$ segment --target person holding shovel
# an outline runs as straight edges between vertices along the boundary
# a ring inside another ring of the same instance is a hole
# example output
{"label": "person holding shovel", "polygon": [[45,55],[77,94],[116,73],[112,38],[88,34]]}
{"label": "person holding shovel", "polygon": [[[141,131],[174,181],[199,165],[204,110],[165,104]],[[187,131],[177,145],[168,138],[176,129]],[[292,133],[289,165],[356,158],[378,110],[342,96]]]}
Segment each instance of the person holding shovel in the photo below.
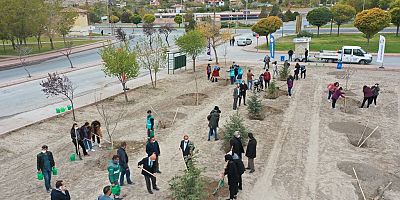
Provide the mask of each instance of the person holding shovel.
{"label": "person holding shovel", "polygon": [[151,131],[154,131],[154,117],[152,116],[152,112],[153,111],[149,110],[147,112],[148,116],[147,114],[146,126],[147,130],[148,138],[152,138],[149,136],[151,135]]}
{"label": "person holding shovel", "polygon": [[156,180],[156,174],[155,176],[156,168],[156,159],[157,157],[155,153],[154,152],[151,156],[143,158],[139,163],[138,161],[138,168],[142,169],[142,171],[141,172],[145,179],[147,190],[150,193],[148,194],[153,194],[153,193],[152,188],[158,191],[160,189],[157,187]]}
{"label": "person holding shovel", "polygon": [[48,151],[48,147],[47,145],[43,145],[42,147],[42,151],[37,155],[37,168],[38,172],[43,174],[45,185],[46,190],[49,194],[51,191],[51,179],[52,169],[55,165],[55,164],[52,152],[50,151]]}
{"label": "person holding shovel", "polygon": [[363,91],[364,97],[363,101],[360,107],[361,108],[363,108],[365,103],[367,102],[367,107],[368,109],[371,103],[372,105],[373,96],[373,92],[370,87],[369,87],[365,85],[363,87]]}
{"label": "person holding shovel", "polygon": [[342,92],[343,88],[342,90],[342,87],[339,87],[334,93],[332,96],[332,109],[336,109],[335,105],[337,101],[340,97],[345,98],[344,94],[346,93]]}
{"label": "person holding shovel", "polygon": [[72,141],[73,145],[74,144],[76,152],[76,156],[77,154],[81,160],[82,159],[79,148],[79,146],[81,147],[83,152],[84,156],[88,156],[89,155],[87,152],[83,142],[84,136],[82,130],[81,132],[77,124],[78,123],[74,123],[72,128],[71,129],[70,133]]}
{"label": "person holding shovel", "polygon": [[192,141],[189,141],[189,137],[188,135],[184,135],[183,139],[180,144],[180,149],[182,152],[185,163],[187,168],[189,167],[188,164],[191,159],[193,155],[193,150],[194,152],[195,147]]}
{"label": "person holding shovel", "polygon": [[238,176],[239,172],[238,171],[237,166],[234,161],[232,155],[228,154],[226,154],[225,157],[225,162],[228,162],[225,169],[223,173],[221,173],[221,180],[226,174],[228,178],[229,191],[230,193],[229,200],[232,200],[237,198],[238,188]]}
{"label": "person holding shovel", "polygon": [[101,145],[101,140],[102,134],[101,129],[101,125],[99,121],[96,120],[91,123],[92,129],[91,127],[92,131],[92,141],[93,147],[96,143],[96,139],[97,140],[97,144],[100,149]]}
{"label": "person holding shovel", "polygon": [[156,173],[161,173],[159,169],[158,157],[160,156],[160,148],[158,143],[155,138],[156,137],[153,137],[147,142],[146,147],[146,152],[149,157],[154,154],[156,155],[155,165],[156,169]]}
{"label": "person holding shovel", "polygon": [[[120,159],[118,155],[114,155],[111,161],[109,161],[107,171],[108,169],[108,176],[110,183],[112,186],[113,187],[117,187],[119,186],[119,182],[118,182],[120,175],[120,168],[119,161]],[[118,200],[123,199],[119,197],[120,193],[120,190],[114,194],[114,200]]]}

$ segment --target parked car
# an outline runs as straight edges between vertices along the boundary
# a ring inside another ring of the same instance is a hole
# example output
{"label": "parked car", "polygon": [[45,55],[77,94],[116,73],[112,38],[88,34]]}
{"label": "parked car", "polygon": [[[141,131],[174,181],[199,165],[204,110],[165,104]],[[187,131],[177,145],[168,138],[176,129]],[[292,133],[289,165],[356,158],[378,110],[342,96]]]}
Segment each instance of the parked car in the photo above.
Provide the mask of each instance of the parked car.
{"label": "parked car", "polygon": [[244,46],[252,44],[252,40],[249,38],[241,37],[236,39],[237,46]]}
{"label": "parked car", "polygon": [[368,64],[372,62],[372,55],[363,50],[361,47],[357,46],[343,46],[341,50],[337,51],[327,51],[323,50],[319,53],[315,55],[316,58],[323,61],[330,62],[338,62],[340,61],[346,63],[351,63]]}

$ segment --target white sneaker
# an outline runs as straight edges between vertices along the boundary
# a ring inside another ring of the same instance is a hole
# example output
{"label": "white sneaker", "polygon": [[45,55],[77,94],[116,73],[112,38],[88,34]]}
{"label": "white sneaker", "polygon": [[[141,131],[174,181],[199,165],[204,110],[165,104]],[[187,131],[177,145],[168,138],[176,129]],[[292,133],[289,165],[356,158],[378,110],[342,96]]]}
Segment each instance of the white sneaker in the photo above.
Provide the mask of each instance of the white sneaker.
{"label": "white sneaker", "polygon": [[98,144],[99,149],[101,146],[101,144]]}
{"label": "white sneaker", "polygon": [[92,149],[90,150],[93,152],[96,150]]}
{"label": "white sneaker", "polygon": [[331,103],[331,101],[332,100],[328,99],[328,102]]}
{"label": "white sneaker", "polygon": [[288,96],[289,100],[291,97],[292,96]]}

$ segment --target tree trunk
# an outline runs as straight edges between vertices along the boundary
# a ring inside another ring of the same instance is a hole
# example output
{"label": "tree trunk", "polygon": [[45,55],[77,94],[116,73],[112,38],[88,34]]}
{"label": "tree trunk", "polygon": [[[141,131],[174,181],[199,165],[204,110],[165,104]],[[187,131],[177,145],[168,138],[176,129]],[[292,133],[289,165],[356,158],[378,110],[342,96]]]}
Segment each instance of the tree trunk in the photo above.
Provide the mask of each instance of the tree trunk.
{"label": "tree trunk", "polygon": [[51,49],[54,50],[53,38],[51,37],[49,37],[51,46]]}
{"label": "tree trunk", "polygon": [[70,100],[73,117],[73,120],[76,121],[75,111],[74,107],[74,103],[73,103],[72,99],[68,99]]}
{"label": "tree trunk", "polygon": [[196,96],[196,106],[198,106],[198,100],[199,102],[198,93],[198,89],[197,76],[198,75],[194,74],[195,78],[195,82]]}
{"label": "tree trunk", "polygon": [[317,37],[319,37],[319,32],[320,26],[318,26],[317,29]]}
{"label": "tree trunk", "polygon": [[23,40],[24,42],[25,47],[26,45],[26,38],[24,38]]}
{"label": "tree trunk", "polygon": [[340,28],[340,24],[338,24],[337,32],[337,36],[339,36]]}
{"label": "tree trunk", "polygon": [[73,68],[73,66],[72,62],[70,58],[70,55],[68,54],[65,56],[68,58],[71,68]]}
{"label": "tree trunk", "polygon": [[14,39],[15,38],[11,39],[12,44],[14,51],[16,48],[16,47]]}
{"label": "tree trunk", "polygon": [[40,36],[35,37],[37,38],[37,43],[38,49],[40,52]]}
{"label": "tree trunk", "polygon": [[125,101],[128,102],[128,98],[126,90],[126,85],[125,84],[127,83],[121,82],[123,87],[124,97],[125,95]]}
{"label": "tree trunk", "polygon": [[266,36],[267,46],[267,50],[269,47],[269,42],[268,35],[270,34],[267,34]]}
{"label": "tree trunk", "polygon": [[368,37],[367,35],[367,47],[369,47],[370,39],[369,35]]}
{"label": "tree trunk", "polygon": [[217,64],[219,64],[218,59],[217,53],[216,46],[212,45],[215,57],[216,63]]}
{"label": "tree trunk", "polygon": [[6,50],[5,47],[5,40],[2,40],[3,44],[3,48],[4,54]]}
{"label": "tree trunk", "polygon": [[196,57],[192,56],[193,64],[193,72],[195,72],[195,58]]}
{"label": "tree trunk", "polygon": [[330,31],[330,35],[332,35],[333,27],[333,20],[331,18]]}
{"label": "tree trunk", "polygon": [[178,25],[179,29],[180,27],[180,22]]}
{"label": "tree trunk", "polygon": [[170,45],[168,39],[168,35],[166,35],[165,39],[168,47],[170,47]]}
{"label": "tree trunk", "polygon": [[397,38],[399,31],[399,27],[400,25],[397,25],[396,36]]}
{"label": "tree trunk", "polygon": [[155,70],[154,77],[154,88],[156,88],[157,78],[157,73]]}
{"label": "tree trunk", "polygon": [[66,39],[64,34],[62,35],[63,37],[64,46],[66,47]]}
{"label": "tree trunk", "polygon": [[149,68],[149,73],[152,85],[153,88],[155,88],[155,87],[152,74],[152,70],[150,69]]}

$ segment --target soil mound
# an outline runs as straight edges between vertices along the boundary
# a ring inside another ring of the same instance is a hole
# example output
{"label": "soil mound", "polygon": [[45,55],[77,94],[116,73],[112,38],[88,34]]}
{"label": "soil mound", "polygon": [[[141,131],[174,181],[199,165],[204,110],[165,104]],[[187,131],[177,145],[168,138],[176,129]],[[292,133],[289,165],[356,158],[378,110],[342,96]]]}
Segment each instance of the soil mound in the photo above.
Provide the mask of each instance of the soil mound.
{"label": "soil mound", "polygon": [[[362,138],[360,143],[374,130],[369,127],[364,128],[366,126],[359,123],[353,122],[333,122],[335,123],[330,123],[328,126],[331,130],[342,133],[345,133],[349,140],[349,143],[357,147],[361,137],[364,130],[365,128],[365,132],[363,138]],[[369,144],[375,139],[379,139],[381,136],[381,134],[377,129],[362,146],[363,147],[368,147],[368,143]]]}
{"label": "soil mound", "polygon": [[336,77],[334,78],[340,79],[344,77],[345,76],[345,72],[343,71],[334,71],[332,72],[328,72],[327,75],[332,75]]}
{"label": "soil mound", "polygon": [[280,114],[283,113],[283,110],[269,106],[265,106],[264,109],[265,112],[267,116],[270,115]]}
{"label": "soil mound", "polygon": [[[177,99],[181,101],[182,105],[187,106],[196,106],[196,93],[186,93],[188,94],[184,94],[177,97]],[[208,95],[202,93],[198,93],[198,105],[200,105],[207,97],[208,99]]]}
{"label": "soil mound", "polygon": [[287,96],[287,91],[279,89],[278,88],[275,94],[270,94],[269,95],[268,90],[267,88],[267,93],[264,97],[267,99],[276,99],[281,96]]}
{"label": "soil mound", "polygon": [[352,98],[348,98],[348,96],[346,99],[342,98],[340,98],[336,104],[339,108],[339,110],[345,113],[352,114],[356,114],[358,113],[362,102],[358,100]]}

